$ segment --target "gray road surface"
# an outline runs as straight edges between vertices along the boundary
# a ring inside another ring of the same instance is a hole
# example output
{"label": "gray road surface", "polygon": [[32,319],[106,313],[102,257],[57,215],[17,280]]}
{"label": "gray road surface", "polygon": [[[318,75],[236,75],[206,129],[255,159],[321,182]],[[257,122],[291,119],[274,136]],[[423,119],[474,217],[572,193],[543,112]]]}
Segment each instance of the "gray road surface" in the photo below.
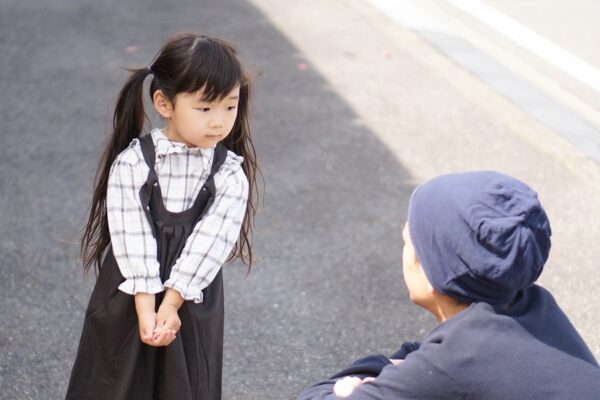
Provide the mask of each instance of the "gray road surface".
{"label": "gray road surface", "polygon": [[82,276],[75,240],[90,201],[92,179],[109,125],[114,99],[126,75],[119,67],[148,65],[156,50],[175,30],[194,29],[234,40],[256,76],[253,130],[267,187],[254,244],[259,261],[248,278],[241,264],[226,265],[226,316],[224,399],[291,399],[307,384],[370,352],[392,353],[403,340],[419,339],[435,324],[432,318],[409,303],[400,273],[401,231],[410,190],[422,179],[446,171],[486,167],[506,170],[538,186],[555,221],[555,237],[567,243],[557,247],[546,283],[555,291],[600,356],[600,342],[591,335],[598,320],[598,302],[589,289],[600,283],[591,260],[598,259],[598,250],[591,246],[599,231],[579,214],[593,210],[591,204],[600,198],[588,179],[597,177],[598,168],[468,73],[447,60],[420,38],[396,26],[359,2],[281,2],[266,0],[179,1],[133,0],[27,2],[5,0],[0,7],[0,88],[4,129],[0,137],[0,291],[3,296],[0,308],[0,399],[60,399],[64,394],[93,280]]}

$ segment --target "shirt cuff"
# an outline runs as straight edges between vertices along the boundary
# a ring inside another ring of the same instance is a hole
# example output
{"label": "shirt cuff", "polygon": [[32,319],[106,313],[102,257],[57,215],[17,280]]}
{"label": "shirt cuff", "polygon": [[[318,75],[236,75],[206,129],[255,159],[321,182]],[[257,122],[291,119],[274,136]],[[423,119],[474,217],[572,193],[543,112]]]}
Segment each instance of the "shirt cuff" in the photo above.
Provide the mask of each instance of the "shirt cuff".
{"label": "shirt cuff", "polygon": [[184,285],[181,282],[174,278],[170,278],[164,283],[164,287],[168,287],[177,290],[180,294],[183,299],[188,301],[192,301],[197,304],[203,302],[203,294],[202,290],[191,287],[184,289]]}
{"label": "shirt cuff", "polygon": [[135,278],[129,278],[127,279],[119,285],[118,289],[123,292],[132,295],[139,293],[143,293],[154,294],[161,292],[164,290],[160,277],[151,278],[141,277],[137,277]]}

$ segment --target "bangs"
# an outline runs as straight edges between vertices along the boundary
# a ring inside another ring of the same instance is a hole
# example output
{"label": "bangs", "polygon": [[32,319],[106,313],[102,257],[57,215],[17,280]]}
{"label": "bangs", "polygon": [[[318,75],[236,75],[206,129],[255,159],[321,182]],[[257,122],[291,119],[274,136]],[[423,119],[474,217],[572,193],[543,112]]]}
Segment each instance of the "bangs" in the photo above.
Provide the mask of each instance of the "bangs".
{"label": "bangs", "polygon": [[181,73],[180,78],[175,87],[175,93],[194,93],[202,90],[202,100],[210,102],[215,100],[224,98],[229,93],[238,85],[242,83],[243,77],[243,72],[240,64],[235,55],[235,50],[231,47],[219,43],[215,43],[205,38],[196,38],[195,42],[189,49],[189,62],[185,70]]}

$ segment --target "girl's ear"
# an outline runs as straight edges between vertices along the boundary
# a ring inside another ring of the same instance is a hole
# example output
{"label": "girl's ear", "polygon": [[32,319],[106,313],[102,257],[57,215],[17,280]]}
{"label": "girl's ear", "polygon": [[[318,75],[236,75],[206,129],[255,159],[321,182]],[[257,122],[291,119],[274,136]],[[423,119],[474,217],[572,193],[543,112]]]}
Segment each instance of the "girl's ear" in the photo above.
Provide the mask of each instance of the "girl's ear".
{"label": "girl's ear", "polygon": [[171,117],[173,110],[172,102],[168,100],[161,90],[156,90],[153,94],[153,103],[156,110],[163,118],[168,119]]}

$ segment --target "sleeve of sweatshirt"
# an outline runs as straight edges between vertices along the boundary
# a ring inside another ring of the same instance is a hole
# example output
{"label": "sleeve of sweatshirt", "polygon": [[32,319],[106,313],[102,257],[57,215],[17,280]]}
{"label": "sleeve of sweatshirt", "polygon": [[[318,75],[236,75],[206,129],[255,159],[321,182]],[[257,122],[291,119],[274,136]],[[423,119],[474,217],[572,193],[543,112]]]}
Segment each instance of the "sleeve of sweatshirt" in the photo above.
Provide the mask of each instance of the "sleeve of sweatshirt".
{"label": "sleeve of sweatshirt", "polygon": [[365,375],[368,376],[376,376],[375,380],[361,385],[355,389],[351,395],[346,397],[337,397],[333,392],[333,387],[336,381],[344,376],[356,376],[364,378],[363,374],[352,373],[345,375],[338,374],[333,378],[308,388],[299,396],[298,400],[382,400],[386,399],[435,400],[465,399],[465,394],[461,389],[445,372],[438,368],[425,350],[411,352],[404,361],[397,365],[388,364],[383,367],[378,375]]}
{"label": "sleeve of sweatshirt", "polygon": [[383,355],[372,355],[355,361],[352,365],[336,374],[329,379],[321,382],[306,389],[297,400],[305,400],[338,399],[333,393],[333,387],[337,380],[350,376],[354,376],[363,379],[367,377],[377,377],[386,365],[391,365],[388,358]]}

